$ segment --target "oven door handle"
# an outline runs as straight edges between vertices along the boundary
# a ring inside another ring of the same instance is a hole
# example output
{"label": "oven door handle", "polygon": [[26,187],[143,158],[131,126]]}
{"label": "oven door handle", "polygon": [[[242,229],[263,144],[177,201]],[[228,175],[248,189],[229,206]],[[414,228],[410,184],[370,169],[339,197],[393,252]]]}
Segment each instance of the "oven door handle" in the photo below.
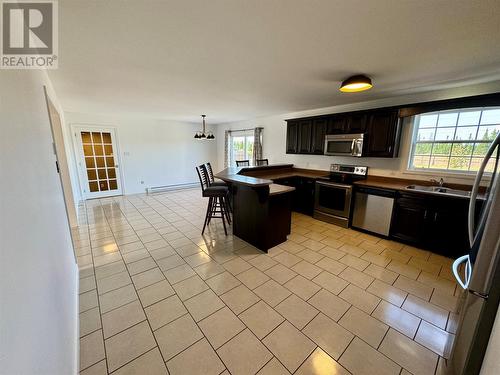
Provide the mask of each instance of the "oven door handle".
{"label": "oven door handle", "polygon": [[352,190],[352,186],[351,185],[343,184],[339,183],[339,184],[331,182],[316,181],[316,184],[323,185],[321,186],[334,187],[341,188],[347,190]]}
{"label": "oven door handle", "polygon": [[355,153],[355,149],[356,139],[352,139],[351,148],[351,155],[354,155]]}

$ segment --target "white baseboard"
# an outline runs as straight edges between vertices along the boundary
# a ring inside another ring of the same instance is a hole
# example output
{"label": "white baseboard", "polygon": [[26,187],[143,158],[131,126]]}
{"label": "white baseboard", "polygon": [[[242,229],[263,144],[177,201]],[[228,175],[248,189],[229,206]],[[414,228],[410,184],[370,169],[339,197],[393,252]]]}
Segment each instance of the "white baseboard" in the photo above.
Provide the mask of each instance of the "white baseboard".
{"label": "white baseboard", "polygon": [[75,309],[76,317],[74,327],[74,334],[75,340],[74,344],[75,348],[74,347],[75,353],[74,357],[73,374],[75,375],[79,375],[80,359],[80,343],[79,336],[80,338],[79,331],[80,333],[79,320],[79,270],[77,265],[76,267],[76,284]]}
{"label": "white baseboard", "polygon": [[150,194],[162,192],[175,190],[188,189],[195,188],[199,186],[199,183],[188,183],[184,184],[167,185],[163,186],[151,187],[146,188],[146,192],[148,195]]}

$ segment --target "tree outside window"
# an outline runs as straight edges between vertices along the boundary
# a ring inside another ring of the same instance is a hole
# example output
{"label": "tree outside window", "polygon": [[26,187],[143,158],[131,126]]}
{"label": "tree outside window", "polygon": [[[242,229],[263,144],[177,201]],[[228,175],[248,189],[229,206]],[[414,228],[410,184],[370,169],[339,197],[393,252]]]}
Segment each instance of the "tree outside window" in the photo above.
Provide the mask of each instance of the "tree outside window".
{"label": "tree outside window", "polygon": [[[500,132],[500,108],[493,108],[481,108],[463,109],[451,111],[443,111],[416,116],[409,166],[410,169],[419,170],[439,170],[454,171],[466,173],[472,173],[478,170],[490,144]],[[486,171],[492,172],[494,166],[493,161],[488,164]]]}
{"label": "tree outside window", "polygon": [[253,163],[254,139],[253,132],[234,132],[231,136],[231,140],[230,144],[231,150],[230,149],[231,161],[231,165],[235,164],[236,160],[249,160],[251,164]]}

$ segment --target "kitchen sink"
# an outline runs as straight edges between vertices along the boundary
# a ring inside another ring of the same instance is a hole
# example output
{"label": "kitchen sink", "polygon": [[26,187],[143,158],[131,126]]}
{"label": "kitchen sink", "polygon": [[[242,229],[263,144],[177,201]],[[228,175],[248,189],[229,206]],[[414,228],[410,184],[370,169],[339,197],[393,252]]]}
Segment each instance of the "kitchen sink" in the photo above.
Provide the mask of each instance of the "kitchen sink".
{"label": "kitchen sink", "polygon": [[414,185],[410,185],[406,187],[406,188],[410,190],[413,190],[421,192],[434,193],[444,194],[448,195],[461,196],[467,197],[470,196],[470,191],[461,190],[457,189],[454,189],[442,186],[434,186]]}

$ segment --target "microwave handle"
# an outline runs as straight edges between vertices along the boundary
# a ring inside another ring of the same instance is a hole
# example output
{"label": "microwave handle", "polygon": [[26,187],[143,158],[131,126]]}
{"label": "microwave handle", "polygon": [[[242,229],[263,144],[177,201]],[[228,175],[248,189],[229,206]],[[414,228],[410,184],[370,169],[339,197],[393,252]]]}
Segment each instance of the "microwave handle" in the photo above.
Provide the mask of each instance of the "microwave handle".
{"label": "microwave handle", "polygon": [[353,142],[353,144],[351,150],[351,154],[354,156],[358,156],[362,151],[362,146],[360,146],[360,142],[358,139],[354,139]]}

